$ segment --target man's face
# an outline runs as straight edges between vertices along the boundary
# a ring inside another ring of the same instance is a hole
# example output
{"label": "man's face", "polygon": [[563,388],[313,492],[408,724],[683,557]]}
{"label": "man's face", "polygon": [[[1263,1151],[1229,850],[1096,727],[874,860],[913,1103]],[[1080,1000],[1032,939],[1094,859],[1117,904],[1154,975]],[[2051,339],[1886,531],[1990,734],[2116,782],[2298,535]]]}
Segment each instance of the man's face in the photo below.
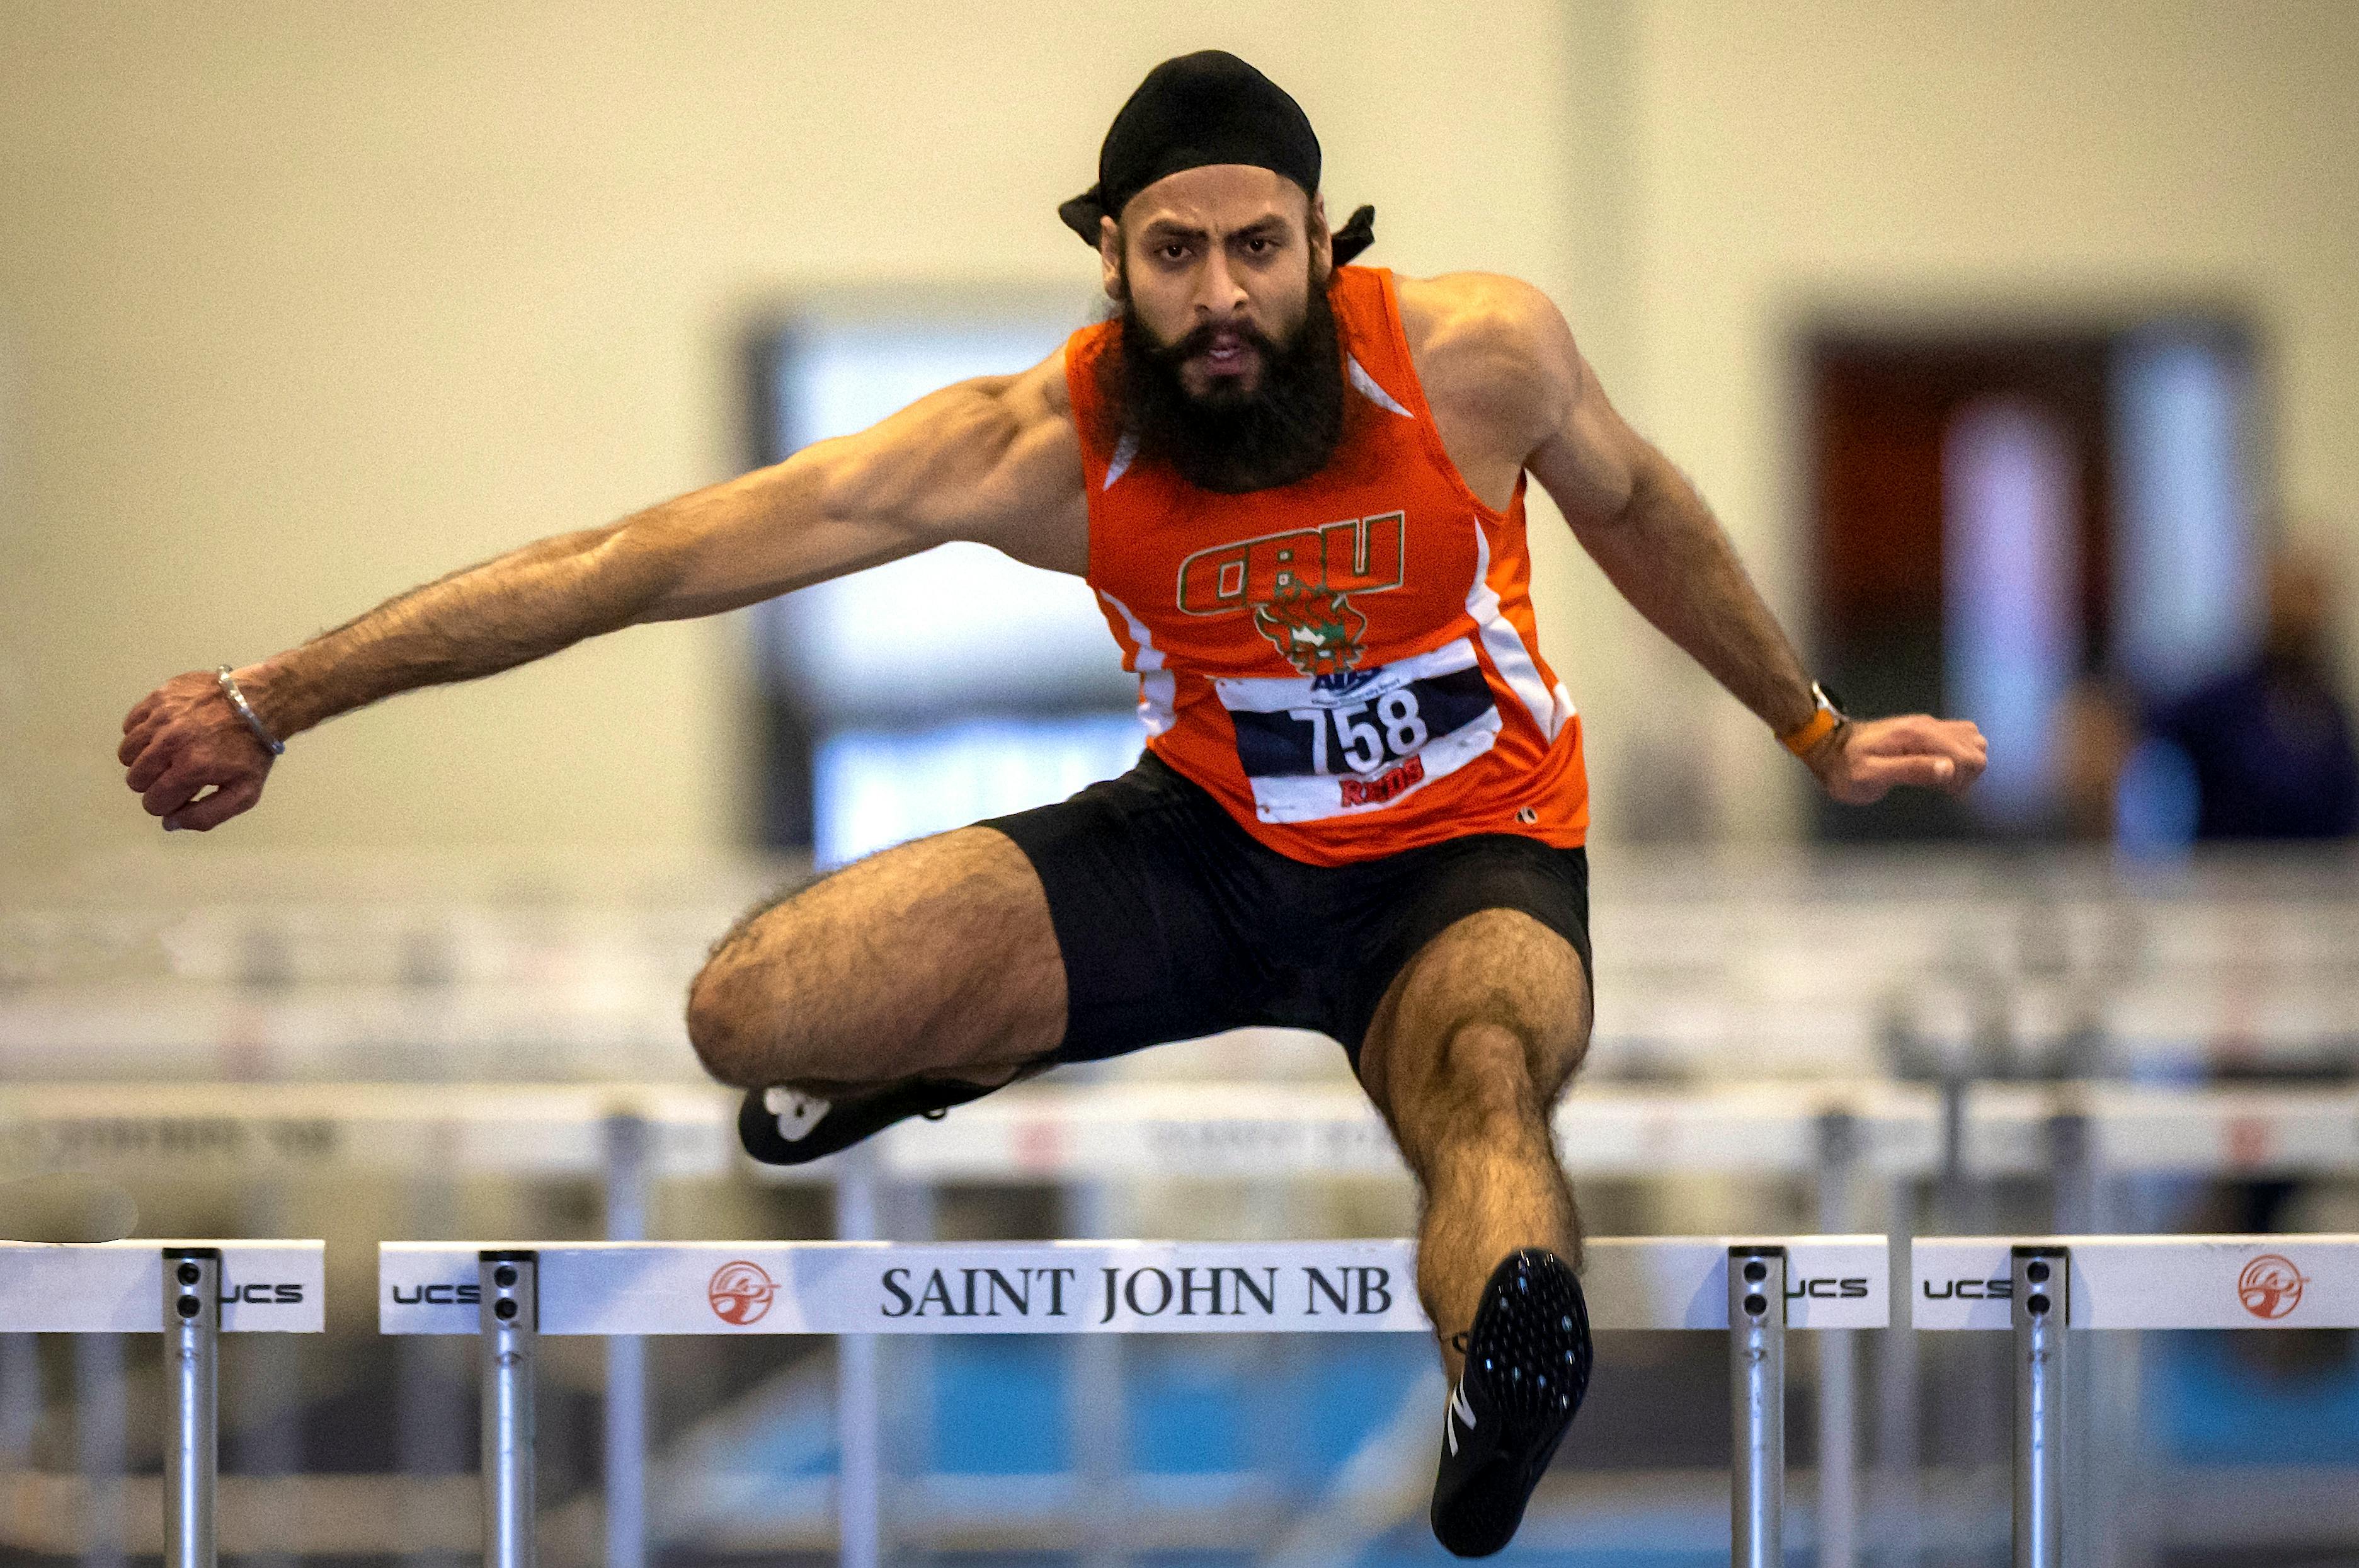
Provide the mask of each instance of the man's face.
{"label": "man's face", "polygon": [[1174,174],[1131,199],[1119,225],[1108,219],[1101,235],[1107,292],[1121,304],[1120,352],[1109,361],[1111,401],[1140,459],[1166,461],[1188,482],[1216,493],[1236,494],[1289,485],[1321,470],[1342,441],[1345,416],[1343,369],[1335,320],[1327,299],[1332,255],[1318,202],[1288,180],[1260,169],[1223,165]]}
{"label": "man's face", "polygon": [[1213,408],[1252,397],[1262,389],[1272,347],[1289,344],[1304,322],[1314,284],[1323,287],[1332,265],[1322,206],[1292,181],[1270,170],[1242,165],[1218,165],[1180,171],[1148,186],[1126,203],[1118,224],[1107,220],[1100,240],[1104,285],[1108,296],[1123,304],[1160,346],[1179,352],[1174,368],[1182,390],[1192,399]]}

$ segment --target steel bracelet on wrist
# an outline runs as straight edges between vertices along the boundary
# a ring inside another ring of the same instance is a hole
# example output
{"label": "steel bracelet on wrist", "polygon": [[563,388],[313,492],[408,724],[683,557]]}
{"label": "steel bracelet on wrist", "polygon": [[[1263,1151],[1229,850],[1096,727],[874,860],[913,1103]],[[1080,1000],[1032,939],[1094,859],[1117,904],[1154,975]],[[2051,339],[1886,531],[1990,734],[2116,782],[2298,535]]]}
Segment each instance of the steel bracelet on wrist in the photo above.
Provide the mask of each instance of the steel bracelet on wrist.
{"label": "steel bracelet on wrist", "polygon": [[285,744],[272,735],[255,713],[234,679],[232,667],[225,665],[217,668],[217,683],[229,702],[255,736],[274,756],[284,755]]}

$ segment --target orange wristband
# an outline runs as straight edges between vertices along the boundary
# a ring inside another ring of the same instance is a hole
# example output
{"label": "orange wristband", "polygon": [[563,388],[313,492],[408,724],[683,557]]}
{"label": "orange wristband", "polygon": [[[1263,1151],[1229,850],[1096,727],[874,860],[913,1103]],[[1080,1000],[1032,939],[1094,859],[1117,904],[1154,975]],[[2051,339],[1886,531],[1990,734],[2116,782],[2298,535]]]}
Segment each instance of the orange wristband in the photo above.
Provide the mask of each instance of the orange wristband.
{"label": "orange wristband", "polygon": [[1803,757],[1838,727],[1843,721],[1841,716],[1832,707],[1820,707],[1802,726],[1780,734],[1777,738],[1797,757]]}

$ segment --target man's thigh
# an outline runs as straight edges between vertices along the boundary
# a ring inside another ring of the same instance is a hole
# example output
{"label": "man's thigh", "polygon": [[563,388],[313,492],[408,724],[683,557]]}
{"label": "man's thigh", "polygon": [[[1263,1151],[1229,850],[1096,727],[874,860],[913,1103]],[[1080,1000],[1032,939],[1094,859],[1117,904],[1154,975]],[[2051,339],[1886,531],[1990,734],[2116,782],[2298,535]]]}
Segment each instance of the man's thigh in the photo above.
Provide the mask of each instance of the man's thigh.
{"label": "man's thigh", "polygon": [[1041,881],[1064,966],[1066,1030],[1056,1059],[1090,1062],[1262,1020],[1273,968],[1253,939],[1256,918],[1285,917],[1289,900],[1268,881],[1273,866],[1307,870],[1256,844],[1216,802],[1150,754],[1125,775],[1093,785],[1065,801],[995,819],[990,823],[1019,846]]}
{"label": "man's thigh", "polygon": [[1582,955],[1565,936],[1522,910],[1500,907],[1461,917],[1422,945],[1393,978],[1376,1009],[1360,1054],[1361,1080],[1413,1158],[1420,1151],[1408,1147],[1446,1135],[1448,1121],[1508,1108],[1545,1112],[1560,1095],[1586,1051],[1592,1023],[1591,986]]}
{"label": "man's thigh", "polygon": [[708,1069],[723,1080],[749,1087],[782,1083],[818,1088],[880,1083],[928,1073],[990,1073],[1026,1065],[1056,1050],[1065,1031],[1065,974],[1042,883],[1024,852],[1002,833],[979,825],[905,844],[856,863],[742,920],[719,944],[690,993],[690,1034]]}

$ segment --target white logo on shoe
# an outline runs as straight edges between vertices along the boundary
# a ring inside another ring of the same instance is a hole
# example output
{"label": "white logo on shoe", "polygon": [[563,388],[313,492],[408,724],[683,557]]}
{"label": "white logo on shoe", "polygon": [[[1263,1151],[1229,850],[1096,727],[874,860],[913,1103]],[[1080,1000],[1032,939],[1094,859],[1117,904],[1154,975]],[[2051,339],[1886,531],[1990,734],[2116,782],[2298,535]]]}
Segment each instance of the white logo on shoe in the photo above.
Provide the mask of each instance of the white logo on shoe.
{"label": "white logo on shoe", "polygon": [[764,1095],[764,1107],[776,1117],[779,1136],[788,1142],[799,1142],[809,1136],[832,1107],[832,1101],[782,1086],[766,1089]]}
{"label": "white logo on shoe", "polygon": [[1461,1421],[1470,1432],[1479,1424],[1465,1397],[1462,1381],[1452,1389],[1445,1412],[1445,1436],[1449,1452],[1455,1456],[1460,1447],[1456,1425]]}

